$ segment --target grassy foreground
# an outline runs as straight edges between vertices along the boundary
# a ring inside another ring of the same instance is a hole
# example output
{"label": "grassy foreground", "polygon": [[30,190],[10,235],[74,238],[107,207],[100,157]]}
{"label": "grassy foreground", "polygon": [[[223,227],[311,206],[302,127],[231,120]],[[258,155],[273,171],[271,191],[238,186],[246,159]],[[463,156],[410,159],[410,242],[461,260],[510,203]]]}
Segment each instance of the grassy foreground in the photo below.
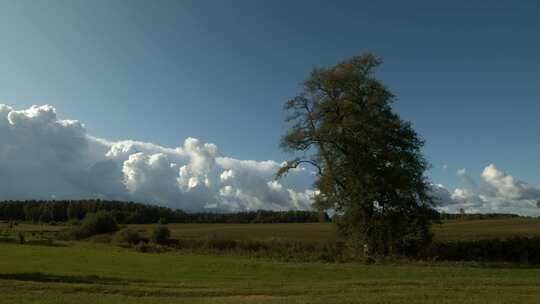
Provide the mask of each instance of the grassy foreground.
{"label": "grassy foreground", "polygon": [[61,247],[4,244],[0,245],[0,303],[435,303],[537,303],[540,299],[540,269],[528,268],[484,268],[453,264],[422,265],[418,264],[384,265],[298,263],[287,263],[239,257],[181,255],[176,253],[146,254],[113,246],[84,243],[76,243]]}

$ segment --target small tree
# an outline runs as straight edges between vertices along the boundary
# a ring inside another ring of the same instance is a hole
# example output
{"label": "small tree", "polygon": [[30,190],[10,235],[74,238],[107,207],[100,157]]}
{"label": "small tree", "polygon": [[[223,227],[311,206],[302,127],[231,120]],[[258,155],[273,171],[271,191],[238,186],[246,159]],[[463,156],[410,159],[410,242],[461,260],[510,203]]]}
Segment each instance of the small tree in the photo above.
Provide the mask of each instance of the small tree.
{"label": "small tree", "polygon": [[315,206],[322,210],[332,209],[335,213],[340,233],[359,249],[367,244],[370,253],[386,255],[386,254],[405,253],[416,248],[421,248],[431,241],[430,225],[432,200],[429,194],[429,185],[423,174],[428,165],[420,153],[423,142],[408,122],[401,120],[390,106],[394,98],[391,92],[373,76],[374,70],[383,62],[374,55],[369,54],[352,58],[329,68],[315,69],[304,83],[302,93],[286,103],[285,109],[289,114],[287,120],[293,127],[282,137],[281,146],[285,151],[300,152],[300,156],[288,162],[278,173],[279,177],[302,164],[313,165],[317,171],[315,186],[319,191],[315,198]]}
{"label": "small tree", "polygon": [[119,242],[128,244],[135,245],[139,243],[143,240],[142,236],[136,231],[129,229],[123,229],[117,234],[117,239]]}
{"label": "small tree", "polygon": [[159,244],[164,245],[168,243],[170,238],[170,231],[167,227],[160,225],[155,227],[152,233],[151,240],[155,243]]}
{"label": "small tree", "polygon": [[97,211],[99,212],[87,214],[83,221],[81,225],[77,227],[73,227],[69,232],[69,237],[77,239],[86,238],[97,234],[101,234],[114,232],[118,230],[118,226],[116,221],[110,212],[104,211]]}

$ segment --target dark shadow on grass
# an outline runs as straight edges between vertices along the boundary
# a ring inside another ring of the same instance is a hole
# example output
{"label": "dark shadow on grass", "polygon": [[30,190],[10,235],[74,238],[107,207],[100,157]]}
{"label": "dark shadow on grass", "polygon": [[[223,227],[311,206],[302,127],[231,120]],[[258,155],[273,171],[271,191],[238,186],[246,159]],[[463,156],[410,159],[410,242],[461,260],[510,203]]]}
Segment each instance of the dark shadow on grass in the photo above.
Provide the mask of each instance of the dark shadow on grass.
{"label": "dark shadow on grass", "polygon": [[[0,287],[2,280],[8,280],[47,283],[78,284],[92,284],[92,289],[79,288],[81,286],[73,286],[73,288],[63,287],[62,293],[80,293],[82,292],[96,294],[119,295],[133,297],[186,298],[247,296],[282,297],[304,294],[302,291],[273,289],[256,292],[248,288],[232,289],[223,289],[213,290],[216,288],[209,286],[185,286],[184,284],[174,285],[152,285],[153,281],[135,280],[125,279],[110,277],[92,276],[60,275],[45,274],[38,272],[32,273],[12,273],[0,274]],[[46,285],[40,289],[47,288]],[[150,283],[146,286],[144,283]]]}
{"label": "dark shadow on grass", "polygon": [[0,280],[6,280],[29,281],[36,282],[59,283],[84,284],[118,285],[127,285],[131,280],[109,277],[104,277],[93,275],[84,276],[70,275],[60,275],[46,274],[38,272],[32,272],[30,273],[12,273],[0,274]]}

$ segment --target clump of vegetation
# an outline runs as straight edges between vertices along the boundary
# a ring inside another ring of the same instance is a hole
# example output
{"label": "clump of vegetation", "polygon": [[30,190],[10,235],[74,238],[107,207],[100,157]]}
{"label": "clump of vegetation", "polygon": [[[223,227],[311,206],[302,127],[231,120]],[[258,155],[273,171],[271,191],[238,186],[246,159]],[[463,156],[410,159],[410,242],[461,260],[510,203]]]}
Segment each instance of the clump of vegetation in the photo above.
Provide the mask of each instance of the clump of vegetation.
{"label": "clump of vegetation", "polygon": [[313,261],[332,262],[338,262],[358,260],[363,260],[362,258],[352,257],[341,242],[331,242],[323,243],[281,239],[255,240],[251,239],[243,240],[230,239],[217,236],[209,236],[204,239],[180,239],[170,243],[169,247],[179,250],[202,254],[227,254],[247,256],[261,258],[267,258],[285,261],[294,261],[309,262]]}
{"label": "clump of vegetation", "polygon": [[426,250],[424,254],[427,258],[438,260],[453,261],[499,262],[508,262],[526,264],[540,264],[540,237],[533,237],[529,238],[523,237],[513,237],[515,238],[503,239],[466,240],[435,243]]}
{"label": "clump of vegetation", "polygon": [[156,226],[152,232],[151,238],[152,242],[157,243],[155,244],[165,245],[169,243],[171,234],[169,229],[162,225],[158,225],[160,226]]}
{"label": "clump of vegetation", "polygon": [[138,251],[144,253],[161,253],[166,252],[170,250],[171,249],[166,246],[164,246],[157,244],[140,243],[134,248]]}
{"label": "clump of vegetation", "polygon": [[113,216],[110,212],[100,211],[95,213],[87,215],[82,223],[81,227],[85,230],[92,235],[99,234],[108,233],[113,232],[118,230],[117,222]]}
{"label": "clump of vegetation", "polygon": [[67,224],[65,225],[70,226],[77,226],[81,225],[81,221],[78,219],[71,219],[65,223]]}
{"label": "clump of vegetation", "polygon": [[99,212],[89,214],[85,217],[80,226],[72,227],[68,232],[68,238],[75,239],[82,239],[87,238],[94,235],[102,234],[114,232],[118,230],[118,226],[116,221],[114,217],[110,212],[102,211],[97,211]]}
{"label": "clump of vegetation", "polygon": [[146,240],[140,235],[140,233],[134,230],[127,228],[125,229],[120,230],[116,236],[116,240],[121,243],[132,245],[136,245]]}

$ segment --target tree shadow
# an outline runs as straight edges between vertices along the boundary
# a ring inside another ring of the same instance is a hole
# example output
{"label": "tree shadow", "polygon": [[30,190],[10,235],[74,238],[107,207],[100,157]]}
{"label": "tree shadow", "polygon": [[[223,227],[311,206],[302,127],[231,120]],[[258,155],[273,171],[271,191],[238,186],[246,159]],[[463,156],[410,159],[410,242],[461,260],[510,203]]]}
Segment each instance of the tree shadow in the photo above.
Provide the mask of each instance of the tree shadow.
{"label": "tree shadow", "polygon": [[64,275],[46,274],[39,272],[30,272],[26,273],[10,273],[0,274],[0,280],[6,280],[29,281],[34,282],[57,283],[82,284],[89,284],[112,285],[126,285],[130,283],[130,280],[118,278],[97,276],[97,275],[80,276],[76,275]]}

